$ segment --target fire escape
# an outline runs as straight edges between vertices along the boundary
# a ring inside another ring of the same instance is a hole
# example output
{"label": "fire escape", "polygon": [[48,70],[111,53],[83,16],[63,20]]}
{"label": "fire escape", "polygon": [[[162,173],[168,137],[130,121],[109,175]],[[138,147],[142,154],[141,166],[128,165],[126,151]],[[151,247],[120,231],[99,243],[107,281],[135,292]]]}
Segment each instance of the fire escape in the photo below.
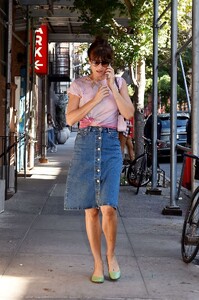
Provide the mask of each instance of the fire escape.
{"label": "fire escape", "polygon": [[69,43],[56,43],[52,53],[49,57],[49,81],[55,83],[54,87],[56,95],[57,94],[61,94],[61,87],[63,82],[70,82],[70,58],[69,47]]}

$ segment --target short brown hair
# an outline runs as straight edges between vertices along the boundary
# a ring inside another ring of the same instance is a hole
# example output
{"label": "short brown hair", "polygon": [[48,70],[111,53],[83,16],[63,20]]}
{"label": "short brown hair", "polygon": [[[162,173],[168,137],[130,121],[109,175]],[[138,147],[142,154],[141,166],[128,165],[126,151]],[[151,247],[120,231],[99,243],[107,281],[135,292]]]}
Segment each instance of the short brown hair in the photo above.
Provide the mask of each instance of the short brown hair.
{"label": "short brown hair", "polygon": [[91,44],[88,50],[88,55],[89,59],[96,60],[100,58],[102,60],[106,61],[110,63],[112,61],[113,57],[113,50],[111,46],[109,44],[107,40],[101,37],[96,37],[95,41]]}

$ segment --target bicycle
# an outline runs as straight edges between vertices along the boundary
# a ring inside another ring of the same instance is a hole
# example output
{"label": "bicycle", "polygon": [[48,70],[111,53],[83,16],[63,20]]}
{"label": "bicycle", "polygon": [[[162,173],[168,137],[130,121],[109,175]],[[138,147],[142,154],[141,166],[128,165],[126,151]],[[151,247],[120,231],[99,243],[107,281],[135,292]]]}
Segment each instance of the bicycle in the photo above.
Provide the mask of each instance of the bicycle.
{"label": "bicycle", "polygon": [[151,144],[151,140],[144,137],[143,136],[145,143],[144,148],[144,152],[132,161],[128,167],[127,174],[127,179],[128,183],[132,186],[137,187],[136,195],[137,193],[138,195],[139,189],[140,187],[148,184],[152,177],[152,161]]}
{"label": "bicycle", "polygon": [[121,174],[120,179],[120,186],[128,186],[129,184],[127,179],[127,175],[128,169],[131,163],[131,160],[127,159],[124,159],[123,162]]}
{"label": "bicycle", "polygon": [[[149,138],[143,137],[144,141],[145,141],[144,146],[144,152],[136,158],[129,164],[127,172],[127,178],[128,184],[137,188],[136,193],[137,195],[139,191],[139,188],[147,185],[152,179],[152,142]],[[163,175],[163,184],[165,187],[165,171],[161,169],[160,168],[158,164],[158,171],[157,169],[158,179],[158,184],[159,186],[160,177],[160,173],[164,174]]]}
{"label": "bicycle", "polygon": [[[183,225],[181,241],[181,250],[182,258],[185,263],[190,263],[196,256],[198,252],[199,248],[199,186],[198,186],[193,193],[190,200],[190,204],[185,215],[185,217]],[[185,153],[184,155],[185,157],[189,157],[193,159],[196,159],[195,168],[195,179],[199,179],[199,157],[191,154]]]}

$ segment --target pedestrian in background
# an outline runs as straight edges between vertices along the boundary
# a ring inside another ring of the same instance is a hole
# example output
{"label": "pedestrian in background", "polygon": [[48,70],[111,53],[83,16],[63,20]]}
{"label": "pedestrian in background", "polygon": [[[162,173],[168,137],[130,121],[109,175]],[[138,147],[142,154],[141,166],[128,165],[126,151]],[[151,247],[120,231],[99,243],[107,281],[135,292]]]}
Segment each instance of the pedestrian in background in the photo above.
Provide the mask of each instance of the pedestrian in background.
{"label": "pedestrian in background", "polygon": [[[101,240],[103,231],[106,242],[106,259],[108,266],[108,270],[110,279],[115,280],[119,279],[121,274],[115,253],[116,238],[117,232],[117,212],[121,170],[122,164],[122,157],[117,128],[118,112],[127,119],[131,118],[134,112],[134,108],[128,93],[127,84],[123,78],[117,78],[119,89],[116,87],[114,70],[111,65],[113,58],[113,51],[106,39],[100,38],[96,38],[89,48],[88,53],[91,74],[77,79],[72,83],[68,91],[69,99],[67,113],[67,123],[71,126],[79,121],[79,129],[76,138],[73,159],[68,173],[65,197],[65,209],[84,209],[87,234],[94,260],[94,270],[91,277],[91,281],[95,283],[100,283],[104,282],[104,269],[101,248]],[[100,218],[100,212],[102,215],[102,222]]]}
{"label": "pedestrian in background", "polygon": [[[144,136],[152,141],[153,133],[153,125],[152,108],[152,103],[151,103],[149,104],[148,104],[145,110],[146,110],[146,114],[145,117],[146,117],[145,121],[144,132]],[[162,125],[161,121],[159,117],[157,117],[157,139],[159,140],[161,139],[161,135]]]}
{"label": "pedestrian in background", "polygon": [[134,118],[130,118],[132,119],[126,121],[127,123],[127,130],[124,132],[120,132],[119,135],[120,142],[123,158],[124,162],[125,160],[125,147],[127,147],[128,155],[129,159],[132,161],[134,158],[134,149],[133,145],[134,131]]}
{"label": "pedestrian in background", "polygon": [[51,114],[49,112],[47,115],[47,124],[48,140],[48,147],[50,148],[50,152],[57,152],[57,146],[55,144],[55,131],[54,133],[55,124]]}

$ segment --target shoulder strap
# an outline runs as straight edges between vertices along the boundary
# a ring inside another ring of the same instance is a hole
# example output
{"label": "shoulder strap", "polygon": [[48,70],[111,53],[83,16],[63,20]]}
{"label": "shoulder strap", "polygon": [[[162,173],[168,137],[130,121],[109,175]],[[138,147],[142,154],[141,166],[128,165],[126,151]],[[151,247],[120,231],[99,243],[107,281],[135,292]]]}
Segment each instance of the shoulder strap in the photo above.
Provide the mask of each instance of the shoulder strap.
{"label": "shoulder strap", "polygon": [[115,82],[118,89],[118,91],[120,91],[118,82],[116,76],[115,78]]}

